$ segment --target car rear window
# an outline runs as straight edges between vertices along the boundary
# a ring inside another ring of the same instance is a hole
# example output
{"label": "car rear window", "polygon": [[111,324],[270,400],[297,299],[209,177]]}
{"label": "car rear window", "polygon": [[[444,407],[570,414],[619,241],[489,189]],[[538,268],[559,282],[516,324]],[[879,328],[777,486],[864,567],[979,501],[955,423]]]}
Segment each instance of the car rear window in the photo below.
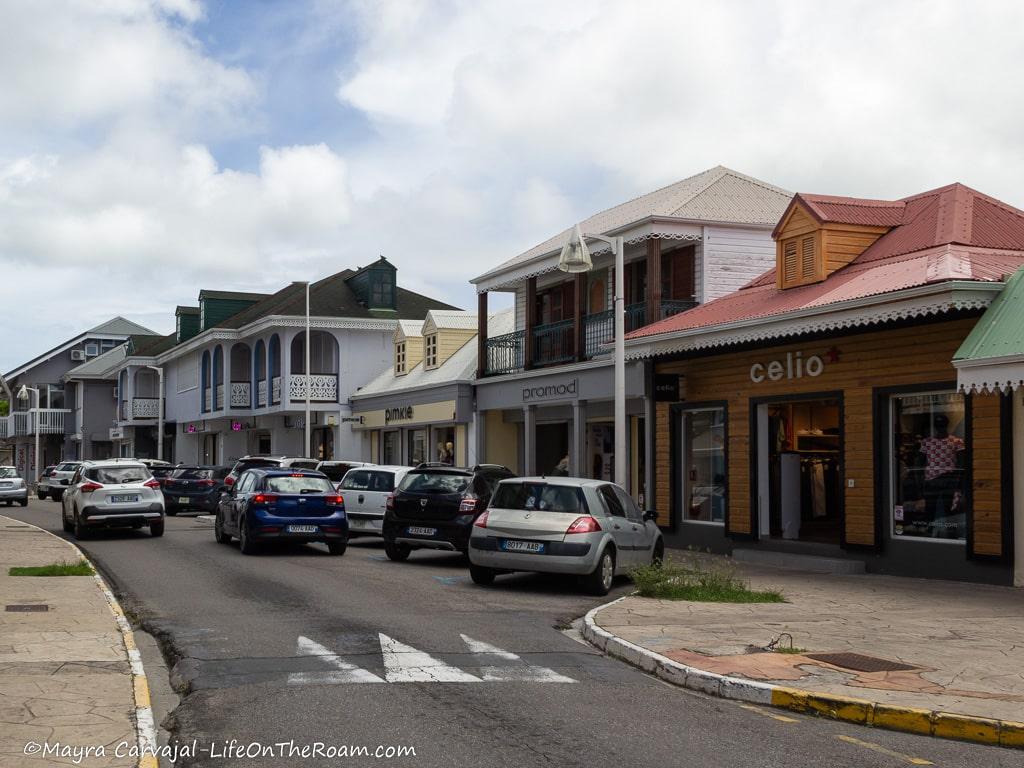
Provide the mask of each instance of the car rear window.
{"label": "car rear window", "polygon": [[214,476],[214,470],[206,468],[195,468],[187,468],[179,469],[173,472],[172,477],[176,479],[212,479]]}
{"label": "car rear window", "polygon": [[340,488],[346,490],[358,490],[390,492],[394,490],[394,473],[385,471],[353,469],[346,474]]}
{"label": "car rear window", "polygon": [[331,480],[336,483],[341,481],[349,471],[353,465],[349,464],[335,464],[331,465],[318,466],[318,471],[322,472]]}
{"label": "car rear window", "polygon": [[287,463],[290,468],[316,470],[317,466],[319,462],[314,460],[294,460],[287,462]]}
{"label": "car rear window", "polygon": [[267,490],[284,494],[323,493],[334,493],[334,487],[326,477],[306,476],[279,476],[267,478]]}
{"label": "car rear window", "polygon": [[247,469],[262,467],[275,467],[280,466],[280,461],[275,459],[245,459],[237,462],[236,469],[239,473]]}
{"label": "car rear window", "polygon": [[78,466],[78,463],[63,463],[56,467],[56,471],[69,471],[73,472]]}
{"label": "car rear window", "polygon": [[471,475],[447,472],[411,472],[404,477],[397,490],[421,493],[438,493],[451,494],[462,493],[467,487],[472,478]]}
{"label": "car rear window", "polygon": [[13,478],[18,476],[17,472],[14,468],[10,467],[0,467],[0,478]]}
{"label": "car rear window", "polygon": [[538,483],[526,483],[504,482],[497,487],[490,504],[490,508],[531,511],[540,511],[578,514],[587,512],[582,490],[578,487]]}
{"label": "car rear window", "polygon": [[85,474],[87,479],[103,484],[124,484],[142,482],[151,478],[151,474],[145,466],[117,466],[115,467],[96,467],[88,469]]}

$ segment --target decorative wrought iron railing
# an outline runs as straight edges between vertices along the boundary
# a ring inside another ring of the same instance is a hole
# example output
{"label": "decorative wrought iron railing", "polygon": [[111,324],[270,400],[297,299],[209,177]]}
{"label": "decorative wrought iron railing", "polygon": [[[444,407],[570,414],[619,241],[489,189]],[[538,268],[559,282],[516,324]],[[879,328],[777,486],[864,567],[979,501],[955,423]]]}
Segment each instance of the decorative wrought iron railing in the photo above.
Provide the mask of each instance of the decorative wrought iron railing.
{"label": "decorative wrought iron railing", "polygon": [[522,370],[524,366],[525,331],[520,330],[505,334],[488,338],[486,346],[486,355],[485,374],[492,375],[507,374]]}
{"label": "decorative wrought iron railing", "polygon": [[209,412],[212,410],[213,400],[213,395],[212,390],[206,389],[204,396],[204,412]]}
{"label": "decorative wrought iron railing", "polygon": [[683,312],[698,306],[698,302],[691,300],[665,300],[661,302],[661,319]]}
{"label": "decorative wrought iron railing", "polygon": [[309,400],[319,402],[337,402],[337,396],[338,376],[331,374],[291,374],[288,381],[289,400],[294,401],[305,401],[307,388],[309,388]]}
{"label": "decorative wrought iron railing", "polygon": [[267,407],[267,399],[268,383],[265,379],[261,379],[257,385],[257,407]]}
{"label": "decorative wrought iron railing", "polygon": [[249,382],[231,382],[230,397],[230,408],[249,408],[251,405],[251,386]]}
{"label": "decorative wrought iron railing", "polygon": [[534,326],[534,346],[533,351],[534,365],[543,366],[573,361],[575,357],[575,322],[571,319]]}
{"label": "decorative wrought iron railing", "polygon": [[151,418],[155,419],[159,417],[159,398],[133,398],[131,402],[131,413],[133,419],[146,418]]}
{"label": "decorative wrought iron railing", "polygon": [[271,390],[272,404],[276,405],[280,403],[281,395],[281,376],[272,377],[271,386]]}

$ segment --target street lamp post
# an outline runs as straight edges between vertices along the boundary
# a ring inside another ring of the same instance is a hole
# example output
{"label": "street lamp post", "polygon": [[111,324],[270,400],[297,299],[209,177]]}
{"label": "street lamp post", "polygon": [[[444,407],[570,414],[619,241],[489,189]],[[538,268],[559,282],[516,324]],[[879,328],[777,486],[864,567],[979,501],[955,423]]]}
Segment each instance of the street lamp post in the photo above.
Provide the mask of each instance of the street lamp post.
{"label": "street lamp post", "polygon": [[164,460],[163,446],[164,432],[164,373],[162,367],[151,365],[147,365],[146,367],[157,372],[158,376],[158,453],[157,460]]}
{"label": "street lamp post", "polygon": [[620,486],[627,488],[626,436],[627,432],[625,398],[624,322],[624,239],[620,237],[608,237],[596,234],[583,235],[578,225],[572,229],[560,255],[558,269],[570,273],[588,272],[594,266],[584,237],[608,243],[611,247],[615,258],[615,284],[613,316],[614,320],[614,449],[615,463],[614,480]]}
{"label": "street lamp post", "polygon": [[34,476],[36,484],[38,483],[40,463],[39,465],[40,442],[39,424],[40,416],[40,392],[39,388],[22,385],[18,392],[17,396],[19,400],[27,400],[29,390],[35,394],[36,402],[34,421],[35,444],[34,445]]}
{"label": "street lamp post", "polygon": [[304,390],[305,394],[305,414],[304,421],[305,443],[305,451],[307,458],[311,458],[311,434],[310,411],[310,391],[311,385],[310,356],[310,282],[306,280],[305,287],[305,384]]}

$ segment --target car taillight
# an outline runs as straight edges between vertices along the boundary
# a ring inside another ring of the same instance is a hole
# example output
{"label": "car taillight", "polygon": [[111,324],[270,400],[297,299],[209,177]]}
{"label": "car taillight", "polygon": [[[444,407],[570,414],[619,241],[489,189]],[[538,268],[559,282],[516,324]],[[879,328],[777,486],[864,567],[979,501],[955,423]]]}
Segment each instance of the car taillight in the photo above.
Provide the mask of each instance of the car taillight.
{"label": "car taillight", "polygon": [[344,506],[344,499],[342,495],[334,495],[332,496],[326,496],[325,501],[328,506]]}
{"label": "car taillight", "polygon": [[474,497],[468,497],[461,500],[459,510],[461,512],[474,512],[477,507],[478,499]]}
{"label": "car taillight", "polygon": [[256,504],[272,504],[276,503],[277,499],[277,495],[267,494],[257,494],[253,496],[252,502]]}
{"label": "car taillight", "polygon": [[234,485],[235,481],[234,477],[230,475],[228,475],[225,479],[225,485],[230,487],[230,486]]}
{"label": "car taillight", "polygon": [[487,528],[488,515],[488,511],[485,510],[474,522],[473,525],[480,528]]}
{"label": "car taillight", "polygon": [[99,484],[90,482],[83,484],[80,488],[81,493],[89,493],[98,490],[100,490],[103,486]]}
{"label": "car taillight", "polygon": [[209,487],[213,486],[217,483],[213,480],[206,479],[198,481],[198,485]]}
{"label": "car taillight", "polygon": [[567,529],[566,534],[578,534],[598,532],[602,530],[597,520],[590,516],[584,516],[576,519]]}
{"label": "car taillight", "polygon": [[386,509],[393,511],[395,506],[394,501],[394,494],[389,494],[386,498]]}
{"label": "car taillight", "polygon": [[161,486],[161,481],[155,478],[153,478],[143,483],[145,487],[153,489],[159,489]]}

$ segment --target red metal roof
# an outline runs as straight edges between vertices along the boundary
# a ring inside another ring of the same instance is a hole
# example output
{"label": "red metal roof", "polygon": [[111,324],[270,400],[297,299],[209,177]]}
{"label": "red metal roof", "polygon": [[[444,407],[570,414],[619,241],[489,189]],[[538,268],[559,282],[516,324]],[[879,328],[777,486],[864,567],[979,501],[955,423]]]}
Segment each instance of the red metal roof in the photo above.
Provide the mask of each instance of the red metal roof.
{"label": "red metal roof", "polygon": [[[958,183],[896,201],[864,200],[816,195],[796,195],[791,205],[801,202],[820,220],[893,227],[847,266],[835,272],[822,282],[779,291],[773,269],[732,294],[634,331],[626,338],[638,338],[768,317],[950,280],[1000,281],[1024,264],[1024,212]],[[886,224],[898,214],[899,218],[895,224]]]}

